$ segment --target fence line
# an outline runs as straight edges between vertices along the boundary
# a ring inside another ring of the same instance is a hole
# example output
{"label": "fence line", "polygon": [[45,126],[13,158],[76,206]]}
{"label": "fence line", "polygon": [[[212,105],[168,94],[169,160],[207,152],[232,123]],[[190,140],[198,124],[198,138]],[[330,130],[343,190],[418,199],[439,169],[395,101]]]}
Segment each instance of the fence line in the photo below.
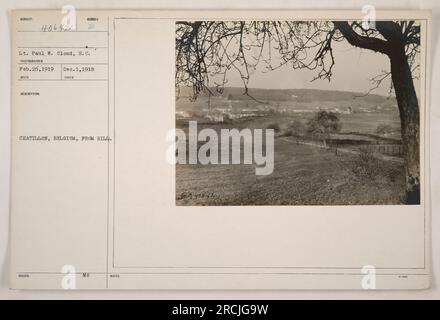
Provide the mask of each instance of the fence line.
{"label": "fence line", "polygon": [[394,155],[403,155],[403,146],[400,144],[370,144],[368,145],[363,145],[361,148],[368,150],[369,152],[373,152],[385,154]]}

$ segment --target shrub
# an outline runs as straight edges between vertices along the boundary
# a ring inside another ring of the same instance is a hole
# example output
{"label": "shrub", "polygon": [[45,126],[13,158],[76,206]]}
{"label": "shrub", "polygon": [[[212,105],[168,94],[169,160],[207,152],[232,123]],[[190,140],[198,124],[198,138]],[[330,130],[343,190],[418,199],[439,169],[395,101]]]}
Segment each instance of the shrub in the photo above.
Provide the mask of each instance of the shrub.
{"label": "shrub", "polygon": [[374,153],[368,149],[364,148],[359,149],[359,154],[356,155],[350,165],[350,169],[359,180],[365,182],[373,180],[377,176],[381,169],[380,162],[374,155]]}
{"label": "shrub", "polygon": [[291,136],[302,136],[306,133],[306,129],[304,124],[300,121],[299,120],[295,120],[291,122],[290,122],[287,127],[287,131],[289,131]]}

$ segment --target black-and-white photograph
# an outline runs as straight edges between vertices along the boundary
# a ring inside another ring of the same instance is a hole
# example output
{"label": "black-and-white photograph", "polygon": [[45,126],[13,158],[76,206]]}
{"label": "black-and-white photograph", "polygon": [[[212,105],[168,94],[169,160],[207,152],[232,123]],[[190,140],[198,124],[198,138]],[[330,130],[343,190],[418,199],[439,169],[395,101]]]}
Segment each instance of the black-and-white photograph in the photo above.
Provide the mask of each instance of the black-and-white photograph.
{"label": "black-and-white photograph", "polygon": [[176,110],[176,205],[184,206],[265,205],[391,205],[420,204],[420,117],[418,97],[420,89],[420,24],[416,21],[177,21],[176,25]]}

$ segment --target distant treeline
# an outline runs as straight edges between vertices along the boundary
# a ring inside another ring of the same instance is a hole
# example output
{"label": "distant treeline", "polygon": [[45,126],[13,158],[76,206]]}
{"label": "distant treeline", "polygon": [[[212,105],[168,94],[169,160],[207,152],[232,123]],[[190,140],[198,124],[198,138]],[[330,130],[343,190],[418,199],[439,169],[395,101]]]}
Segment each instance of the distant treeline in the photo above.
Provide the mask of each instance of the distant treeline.
{"label": "distant treeline", "polygon": [[[267,101],[290,101],[295,100],[299,102],[333,101],[342,101],[353,100],[354,103],[359,102],[366,102],[378,104],[384,104],[391,105],[396,103],[394,98],[390,98],[383,96],[374,94],[370,94],[363,96],[363,93],[350,92],[346,91],[337,91],[310,89],[271,89],[249,88],[248,92],[250,96],[244,94],[244,89],[239,87],[225,87],[222,92],[217,92],[216,88],[211,88],[211,92],[216,96],[227,99],[238,100],[251,100],[256,99],[262,102]],[[181,87],[179,97],[191,96],[192,92],[192,89],[188,87]],[[199,95],[199,97],[205,97],[209,94],[206,92]]]}

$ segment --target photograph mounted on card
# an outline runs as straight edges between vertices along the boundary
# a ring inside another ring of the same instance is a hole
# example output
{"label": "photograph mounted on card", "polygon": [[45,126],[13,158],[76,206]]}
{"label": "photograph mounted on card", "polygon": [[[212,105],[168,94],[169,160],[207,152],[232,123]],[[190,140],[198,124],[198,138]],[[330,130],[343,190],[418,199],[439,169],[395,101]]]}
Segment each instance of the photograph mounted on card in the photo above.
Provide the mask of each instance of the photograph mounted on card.
{"label": "photograph mounted on card", "polygon": [[80,10],[70,7],[59,10],[17,10],[12,13],[12,180],[11,211],[11,288],[25,289],[424,289],[430,285],[429,88],[429,11],[324,11],[218,11]]}

